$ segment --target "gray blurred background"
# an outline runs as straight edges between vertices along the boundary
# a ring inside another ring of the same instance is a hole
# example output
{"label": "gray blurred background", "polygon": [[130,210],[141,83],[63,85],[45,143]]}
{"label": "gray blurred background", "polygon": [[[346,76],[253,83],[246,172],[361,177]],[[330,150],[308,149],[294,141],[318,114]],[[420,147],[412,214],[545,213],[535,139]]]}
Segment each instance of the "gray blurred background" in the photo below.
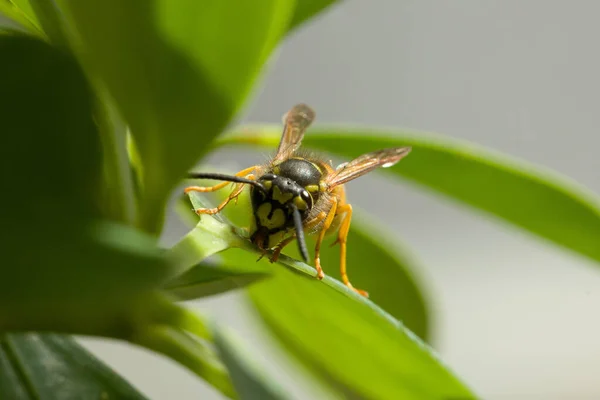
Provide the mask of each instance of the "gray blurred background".
{"label": "gray blurred background", "polygon": [[[285,42],[248,107],[245,121],[280,123],[282,114],[296,102],[307,102],[316,109],[318,122],[348,122],[439,132],[455,138],[466,139],[558,171],[600,193],[598,119],[600,58],[598,51],[600,2],[591,0],[555,1],[546,0],[374,1],[345,1],[303,28]],[[420,259],[424,269],[417,271],[434,309],[434,345],[456,372],[484,399],[600,399],[600,323],[597,317],[600,304],[600,268],[588,261],[555,248],[501,222],[409,184],[400,185],[371,174],[348,185],[350,202],[364,209],[369,208],[409,246]],[[82,342],[153,399],[217,399],[221,397],[191,374],[165,358],[120,343],[86,339]],[[315,388],[265,340],[238,294],[229,294],[190,304],[235,328],[260,360],[297,399],[327,398],[327,394]],[[222,150],[217,158],[233,168],[263,159],[264,154]],[[172,245],[186,230],[172,214],[163,241]]]}

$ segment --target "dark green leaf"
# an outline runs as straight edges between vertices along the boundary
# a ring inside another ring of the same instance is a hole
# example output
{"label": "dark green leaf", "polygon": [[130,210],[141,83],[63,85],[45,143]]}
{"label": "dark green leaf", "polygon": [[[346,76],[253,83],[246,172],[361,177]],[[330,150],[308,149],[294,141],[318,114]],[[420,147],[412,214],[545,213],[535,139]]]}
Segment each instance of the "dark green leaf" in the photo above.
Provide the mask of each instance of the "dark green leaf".
{"label": "dark green leaf", "polygon": [[[1,146],[4,151],[0,161],[0,166],[3,172],[3,185],[11,189],[11,195],[0,198],[0,210],[1,220],[19,226],[27,223],[24,218],[32,222],[70,221],[99,214],[96,205],[102,158],[99,136],[92,115],[91,91],[80,68],[70,56],[59,51],[42,41],[21,35],[0,36],[0,58],[12,61],[0,63],[0,119],[3,131]],[[53,228],[61,231],[61,224]]]}
{"label": "dark green leaf", "polygon": [[0,64],[0,120],[3,124],[1,170],[5,172],[2,183],[11,190],[0,198],[0,218],[4,234],[0,246],[2,257],[0,288],[0,326],[5,329],[48,329],[103,334],[126,335],[129,328],[121,318],[139,308],[140,301],[155,297],[150,293],[170,277],[161,252],[156,245],[156,240],[129,228],[100,220],[98,189],[101,181],[102,161],[101,147],[97,128],[92,116],[93,106],[91,90],[79,66],[70,56],[42,41],[22,35],[0,36],[0,58],[12,61]]}
{"label": "dark green leaf", "polygon": [[242,2],[232,0],[213,2],[190,0],[141,0],[124,2],[116,0],[61,0],[85,50],[86,66],[104,82],[130,127],[141,162],[137,172],[141,179],[142,206],[140,226],[153,233],[159,232],[163,217],[164,207],[170,191],[207,149],[207,144],[226,127],[243,103],[264,63],[287,28],[295,4],[293,0],[265,0]]}
{"label": "dark green leaf", "polygon": [[79,345],[71,337],[51,334],[2,334],[0,338],[0,398],[15,400],[36,399],[59,400],[100,399],[142,399],[146,398],[107,366]]}
{"label": "dark green leaf", "polygon": [[260,400],[283,399],[289,398],[277,384],[269,377],[265,376],[263,372],[247,352],[246,348],[240,343],[239,339],[230,332],[225,331],[223,328],[217,328],[215,335],[215,342],[221,358],[227,367],[230,373],[237,392],[242,400]]}
{"label": "dark green leaf", "polygon": [[[382,170],[390,176],[401,177],[420,184],[452,198],[489,213],[563,247],[574,251],[600,262],[600,247],[597,242],[600,237],[600,201],[597,196],[564,177],[536,166],[498,154],[469,143],[440,136],[402,131],[385,131],[369,129],[316,127],[308,132],[304,142],[306,146],[335,154],[350,159],[368,151],[387,147],[412,146],[411,154],[394,167]],[[245,144],[264,145],[275,148],[281,134],[280,127],[250,127],[223,139],[220,144]]]}
{"label": "dark green leaf", "polygon": [[290,24],[290,30],[293,30],[318,14],[323,12],[339,0],[297,0],[296,6],[292,20]]}
{"label": "dark green leaf", "polygon": [[[339,282],[326,276],[322,282],[315,279],[315,269],[284,256],[279,259],[282,264],[273,266],[274,277],[249,287],[249,292],[253,303],[265,323],[292,354],[331,384],[347,388],[364,398],[399,398],[408,399],[439,398],[473,398],[468,389],[454,377],[429,348],[399,322],[370,301],[350,290]],[[252,256],[246,253],[226,251],[223,255],[229,262],[249,262]]]}

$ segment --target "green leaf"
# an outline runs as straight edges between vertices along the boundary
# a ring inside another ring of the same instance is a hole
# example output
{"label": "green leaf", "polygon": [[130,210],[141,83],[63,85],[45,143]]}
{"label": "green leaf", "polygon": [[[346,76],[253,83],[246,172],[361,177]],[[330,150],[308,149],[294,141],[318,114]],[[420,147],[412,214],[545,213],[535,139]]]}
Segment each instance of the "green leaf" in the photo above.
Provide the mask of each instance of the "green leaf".
{"label": "green leaf", "polygon": [[295,29],[300,26],[305,22],[314,17],[318,14],[323,12],[330,7],[339,0],[297,0],[296,7],[292,19],[290,23],[290,30]]}
{"label": "green leaf", "polygon": [[2,123],[2,148],[8,149],[0,160],[2,171],[11,171],[3,176],[3,184],[11,188],[12,195],[0,198],[0,210],[1,220],[17,227],[31,223],[42,227],[58,221],[52,232],[66,230],[63,221],[77,221],[98,215],[98,190],[102,167],[102,154],[98,131],[92,116],[92,93],[82,71],[72,57],[35,38],[19,34],[0,37],[0,58],[12,61],[0,64],[0,119]]}
{"label": "green leaf", "polygon": [[0,160],[0,169],[10,172],[3,177],[3,184],[11,188],[11,194],[0,198],[0,218],[4,235],[0,244],[3,260],[0,270],[0,329],[27,330],[48,330],[126,336],[130,328],[121,319],[141,311],[141,303],[150,308],[156,300],[153,290],[160,287],[171,275],[155,239],[128,227],[101,220],[98,195],[102,174],[102,156],[98,130],[93,117],[93,96],[81,69],[72,57],[42,41],[23,35],[0,36],[0,58],[12,61],[0,64],[0,119],[3,125],[2,148],[8,149]]}
{"label": "green leaf", "polygon": [[77,35],[77,42],[83,45],[81,53],[91,73],[103,81],[131,129],[142,164],[142,205],[140,225],[149,232],[158,233],[162,224],[164,209],[170,191],[208,148],[207,144],[225,128],[242,105],[263,65],[287,28],[295,4],[293,0],[265,0],[242,2],[232,0],[215,2],[188,0],[141,0],[124,2],[116,0],[62,0],[63,7]]}
{"label": "green leaf", "polygon": [[242,400],[258,400],[285,399],[289,398],[279,386],[270,378],[264,375],[264,373],[252,358],[248,351],[238,338],[231,332],[222,328],[217,328],[215,334],[215,343],[221,358],[227,367],[231,375],[235,387]]}
{"label": "green leaf", "polygon": [[[249,287],[250,299],[263,320],[281,343],[293,354],[326,382],[335,386],[348,388],[360,396],[367,398],[400,398],[407,399],[438,398],[473,398],[469,391],[436,356],[433,351],[398,321],[370,301],[347,288],[338,281],[326,276],[321,282],[316,279],[316,271],[311,267],[282,255],[279,264],[273,267],[274,277]],[[226,251],[223,255],[229,262],[250,262],[251,258],[247,253]]]}
{"label": "green leaf", "polygon": [[[200,343],[181,331],[186,330],[207,341],[205,329],[158,290],[177,272],[167,266],[164,251],[157,247],[157,239],[130,227],[103,220],[98,195],[102,181],[102,155],[98,129],[93,117],[94,108],[93,95],[79,66],[69,55],[44,42],[20,34],[0,36],[0,59],[10,59],[11,63],[0,63],[0,120],[3,124],[2,148],[9,149],[0,160],[0,166],[6,172],[3,183],[15,191],[0,198],[0,214],[5,235],[0,243],[3,260],[0,269],[0,331],[49,331],[105,336],[128,340],[166,354],[185,365],[226,394],[235,394],[223,365],[204,357]],[[21,368],[30,369],[36,365],[23,364]]]}
{"label": "green leaf", "polygon": [[[309,131],[304,142],[306,146],[350,159],[368,151],[387,147],[412,146],[412,153],[399,164],[383,171],[389,176],[402,177],[491,214],[563,247],[600,262],[600,247],[597,242],[600,237],[600,201],[597,196],[570,180],[556,173],[491,151],[470,143],[432,134],[368,129],[317,126]],[[252,144],[275,148],[281,133],[281,127],[265,126],[261,127],[248,127],[221,140],[217,145],[234,144]]]}
{"label": "green leaf", "polygon": [[17,400],[34,399],[59,399],[63,400],[88,399],[142,399],[146,398],[122,378],[69,337],[55,334],[2,334],[0,338],[0,398]]}

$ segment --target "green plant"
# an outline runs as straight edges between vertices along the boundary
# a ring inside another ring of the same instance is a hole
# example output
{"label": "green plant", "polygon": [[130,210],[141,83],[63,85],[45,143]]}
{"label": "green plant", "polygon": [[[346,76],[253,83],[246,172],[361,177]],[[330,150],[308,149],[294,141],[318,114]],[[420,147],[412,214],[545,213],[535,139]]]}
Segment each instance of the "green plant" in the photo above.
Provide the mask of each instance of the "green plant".
{"label": "green plant", "polygon": [[[0,30],[0,119],[3,131],[2,183],[9,189],[0,199],[3,228],[0,300],[0,398],[36,398],[49,392],[72,398],[143,398],[132,387],[78,346],[68,334],[92,335],[119,339],[157,351],[181,363],[230,398],[286,398],[286,391],[267,379],[232,332],[177,303],[243,287],[251,304],[275,339],[333,392],[369,398],[475,398],[474,394],[441,362],[428,344],[430,313],[420,284],[411,276],[417,264],[385,230],[359,209],[351,227],[349,254],[354,282],[370,290],[371,300],[364,299],[339,283],[332,267],[322,283],[314,279],[315,269],[296,260],[294,248],[276,264],[257,262],[255,249],[237,233],[248,214],[246,195],[223,215],[199,218],[190,211],[208,198],[194,195],[179,202],[180,214],[195,227],[174,247],[164,250],[157,243],[169,197],[191,167],[213,150],[228,145],[276,147],[281,126],[255,125],[222,133],[239,112],[274,48],[302,23],[331,5],[333,1],[289,1],[109,0],[0,0],[0,10],[9,20]],[[349,159],[369,149],[410,145],[414,152],[397,167],[384,171],[390,179],[403,178],[495,216],[572,251],[600,262],[600,200],[566,179],[475,146],[436,135],[369,128],[316,125],[307,136],[304,145]],[[336,251],[323,254],[324,265],[336,265]],[[47,378],[68,375],[68,381]],[[219,254],[216,264],[206,258]]]}

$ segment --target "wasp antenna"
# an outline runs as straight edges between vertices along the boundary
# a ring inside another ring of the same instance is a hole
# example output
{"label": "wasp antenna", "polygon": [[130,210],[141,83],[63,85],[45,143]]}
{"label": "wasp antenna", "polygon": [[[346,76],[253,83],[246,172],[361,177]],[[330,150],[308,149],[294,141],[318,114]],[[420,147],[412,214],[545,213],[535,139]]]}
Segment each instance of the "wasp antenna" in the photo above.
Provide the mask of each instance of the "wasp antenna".
{"label": "wasp antenna", "polygon": [[304,261],[308,263],[309,255],[308,257],[308,252],[305,240],[303,227],[301,215],[297,207],[292,203],[293,218],[296,231],[296,235],[299,249],[301,255]]}
{"label": "wasp antenna", "polygon": [[212,173],[190,172],[187,177],[191,179],[209,179],[225,181],[248,184],[256,187],[267,195],[267,189],[259,182],[245,178],[236,176],[217,173]]}

